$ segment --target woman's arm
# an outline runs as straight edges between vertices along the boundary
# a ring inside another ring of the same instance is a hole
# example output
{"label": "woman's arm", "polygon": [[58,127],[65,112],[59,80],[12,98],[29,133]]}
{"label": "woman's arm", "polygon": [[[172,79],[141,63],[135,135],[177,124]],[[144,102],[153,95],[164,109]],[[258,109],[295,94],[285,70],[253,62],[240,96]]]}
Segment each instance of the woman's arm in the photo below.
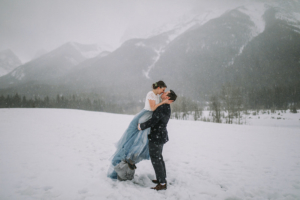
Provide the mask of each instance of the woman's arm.
{"label": "woman's arm", "polygon": [[165,100],[158,104],[157,105],[155,100],[148,100],[149,102],[150,107],[152,111],[155,111],[157,108],[158,107],[166,103],[169,103],[169,100],[167,99]]}

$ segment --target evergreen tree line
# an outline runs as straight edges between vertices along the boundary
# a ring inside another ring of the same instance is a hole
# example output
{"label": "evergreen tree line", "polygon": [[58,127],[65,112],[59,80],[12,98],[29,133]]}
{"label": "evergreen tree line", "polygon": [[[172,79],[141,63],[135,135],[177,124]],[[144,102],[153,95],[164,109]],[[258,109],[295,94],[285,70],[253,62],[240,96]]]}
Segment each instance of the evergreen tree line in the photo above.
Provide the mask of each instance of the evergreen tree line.
{"label": "evergreen tree line", "polygon": [[299,86],[287,87],[274,86],[273,88],[268,88],[254,89],[247,91],[240,89],[242,94],[246,94],[246,100],[245,105],[252,109],[269,109],[284,110],[289,109],[293,107],[295,108],[299,108],[300,104],[300,84]]}
{"label": "evergreen tree line", "polygon": [[[220,123],[225,120],[226,123],[233,123],[233,119],[237,119],[239,124],[242,113],[248,113],[249,110],[285,110],[289,109],[296,114],[300,106],[300,86],[288,87],[282,87],[276,86],[272,88],[248,89],[231,84],[227,84],[222,87],[220,92],[210,95],[212,97],[206,101],[196,101],[179,95],[175,103],[171,104],[172,110],[171,118],[186,120],[189,119],[211,121],[202,116],[203,108],[210,109],[212,116],[212,121],[215,122]],[[116,113],[136,114],[143,106],[145,102],[135,102],[131,100],[129,101],[119,102],[115,101],[113,102],[103,98],[84,98],[76,96],[77,95],[67,96],[57,95],[56,98],[50,98],[47,96],[43,98],[38,97],[30,98],[16,94],[14,95],[0,96],[0,108],[65,108],[86,110],[107,112]],[[115,100],[120,98],[114,97]]]}
{"label": "evergreen tree line", "polygon": [[26,96],[21,96],[17,94],[12,96],[8,95],[6,97],[2,95],[0,97],[0,108],[64,108],[77,109],[95,111],[99,111],[115,113],[124,113],[124,110],[118,105],[114,103],[109,102],[102,99],[96,99],[92,100],[89,98],[84,98],[78,97],[74,95],[67,97],[59,95],[52,99],[47,96],[44,98],[36,97],[28,99]]}
{"label": "evergreen tree line", "polygon": [[202,109],[205,105],[206,104],[202,102],[195,101],[189,98],[183,96],[179,96],[178,98],[177,96],[176,102],[171,104],[172,115],[171,116],[172,119],[176,119],[187,120],[193,118],[191,119],[198,120],[202,115]]}
{"label": "evergreen tree line", "polygon": [[211,120],[202,116],[203,108],[208,108],[211,112],[212,122],[221,123],[222,119],[227,123],[233,123],[233,118],[239,123],[241,123],[242,114],[248,114],[249,110],[271,110],[272,113],[276,110],[285,110],[290,109],[291,112],[296,113],[300,106],[300,87],[295,86],[293,87],[283,87],[275,86],[272,88],[248,89],[231,84],[227,84],[222,87],[221,91],[210,96],[207,102],[198,102],[182,96],[179,96],[174,104],[171,104],[172,110],[172,118],[185,120],[189,119],[209,121]]}
{"label": "evergreen tree line", "polygon": [[[232,123],[233,119],[237,119],[237,123],[240,124],[241,123],[242,113],[248,114],[248,110],[271,110],[272,113],[276,110],[285,110],[290,109],[291,113],[296,113],[300,106],[300,87],[282,87],[276,86],[273,88],[266,88],[246,90],[246,89],[238,86],[234,86],[230,84],[226,84],[228,85],[223,86],[221,92],[217,94],[212,96],[210,102],[210,108],[213,113],[213,122],[221,123],[222,121],[221,117],[225,118],[225,123]],[[226,117],[224,113],[220,112],[223,111],[226,113]]]}

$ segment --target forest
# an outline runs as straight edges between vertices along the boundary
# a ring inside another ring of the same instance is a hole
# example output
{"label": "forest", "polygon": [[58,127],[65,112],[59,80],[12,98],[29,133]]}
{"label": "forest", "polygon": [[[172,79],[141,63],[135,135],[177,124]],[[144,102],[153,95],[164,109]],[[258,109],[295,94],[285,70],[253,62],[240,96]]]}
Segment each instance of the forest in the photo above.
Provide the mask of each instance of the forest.
{"label": "forest", "polygon": [[[282,87],[276,86],[272,88],[264,88],[248,90],[244,88],[230,84],[227,84],[222,87],[222,90],[217,93],[206,95],[206,100],[198,101],[192,99],[187,96],[179,96],[175,102],[171,104],[172,110],[171,118],[185,120],[189,119],[205,121],[210,121],[218,123],[222,123],[222,121],[229,124],[233,123],[233,119],[239,122],[243,114],[247,114],[250,110],[259,112],[259,110],[269,110],[273,112],[276,110],[289,110],[293,113],[297,113],[297,111],[300,107],[300,94],[299,87]],[[47,96],[43,98],[38,97],[30,98],[16,94],[12,96],[6,95],[8,96],[0,95],[0,108],[57,108],[76,109],[94,111],[127,114],[136,114],[143,108],[144,100],[139,100],[117,101],[117,98],[113,100],[105,97],[96,99],[74,95],[69,96],[57,95],[56,98],[50,98]],[[210,118],[202,116],[202,110],[210,110]]]}

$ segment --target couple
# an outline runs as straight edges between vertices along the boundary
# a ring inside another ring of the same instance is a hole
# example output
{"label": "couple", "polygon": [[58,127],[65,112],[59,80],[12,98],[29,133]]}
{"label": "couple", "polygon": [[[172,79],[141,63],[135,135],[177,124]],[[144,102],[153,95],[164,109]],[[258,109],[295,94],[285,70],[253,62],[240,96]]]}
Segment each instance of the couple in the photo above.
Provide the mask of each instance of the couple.
{"label": "couple", "polygon": [[[149,160],[150,158],[156,175],[156,180],[152,180],[152,182],[158,184],[151,189],[162,190],[167,188],[165,164],[162,155],[163,146],[168,140],[168,133],[166,128],[171,114],[170,104],[176,100],[177,96],[172,90],[165,92],[166,84],[162,81],[158,81],[152,85],[153,90],[147,93],[144,109],[134,117],[129,126],[119,141],[116,145],[117,149],[115,153],[112,157],[112,162],[108,174],[109,178],[121,180],[132,180],[133,178],[137,163],[145,159]],[[160,103],[160,94],[162,100]]]}

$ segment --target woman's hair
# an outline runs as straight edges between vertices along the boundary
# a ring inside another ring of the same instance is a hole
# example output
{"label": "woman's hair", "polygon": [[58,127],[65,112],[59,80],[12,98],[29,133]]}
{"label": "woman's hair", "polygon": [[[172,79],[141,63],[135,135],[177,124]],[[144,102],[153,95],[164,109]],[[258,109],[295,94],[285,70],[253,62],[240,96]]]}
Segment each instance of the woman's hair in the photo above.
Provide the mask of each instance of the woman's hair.
{"label": "woman's hair", "polygon": [[167,87],[165,83],[163,81],[159,81],[157,82],[153,84],[152,83],[152,88],[155,89],[159,88],[158,87],[162,88],[166,87],[165,88]]}

